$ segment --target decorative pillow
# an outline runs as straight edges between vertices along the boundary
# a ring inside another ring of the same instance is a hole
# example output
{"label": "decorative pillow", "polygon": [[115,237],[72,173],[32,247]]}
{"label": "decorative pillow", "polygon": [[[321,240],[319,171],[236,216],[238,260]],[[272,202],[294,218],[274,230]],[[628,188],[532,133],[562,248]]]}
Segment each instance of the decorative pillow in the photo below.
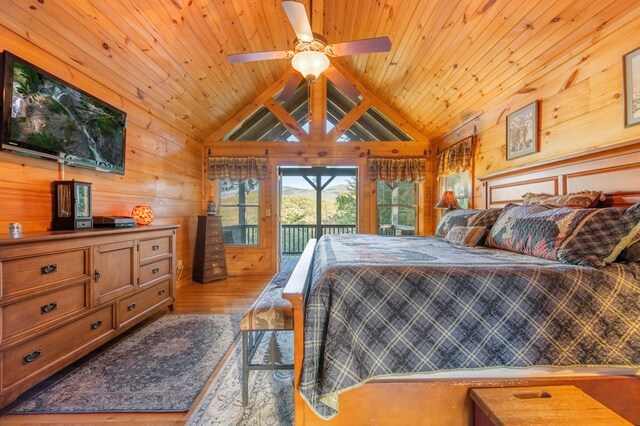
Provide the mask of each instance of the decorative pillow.
{"label": "decorative pillow", "polygon": [[523,195],[523,205],[527,206],[534,205],[545,205],[555,207],[595,208],[599,201],[605,201],[606,197],[602,191],[582,191],[563,195],[555,195],[528,193]]}
{"label": "decorative pillow", "polygon": [[483,226],[475,226],[469,227],[455,226],[445,235],[445,241],[452,244],[460,246],[473,247],[477,246],[480,241],[486,233],[487,228]]}
{"label": "decorative pillow", "polygon": [[619,242],[630,234],[640,220],[640,202],[628,209],[618,208],[587,209],[563,208],[552,208],[543,205],[523,206],[512,204],[506,206],[488,236],[487,243],[490,247],[498,248],[571,264],[600,267],[616,258],[624,246],[620,247]]}
{"label": "decorative pillow", "polygon": [[489,209],[485,210],[469,209],[447,209],[439,223],[436,230],[436,236],[444,238],[449,231],[451,229],[455,226],[483,226],[488,229],[492,227],[500,214],[501,209]]}
{"label": "decorative pillow", "polygon": [[632,240],[630,244],[621,252],[617,260],[621,261],[632,262],[640,262],[640,231],[638,231],[635,236]]}

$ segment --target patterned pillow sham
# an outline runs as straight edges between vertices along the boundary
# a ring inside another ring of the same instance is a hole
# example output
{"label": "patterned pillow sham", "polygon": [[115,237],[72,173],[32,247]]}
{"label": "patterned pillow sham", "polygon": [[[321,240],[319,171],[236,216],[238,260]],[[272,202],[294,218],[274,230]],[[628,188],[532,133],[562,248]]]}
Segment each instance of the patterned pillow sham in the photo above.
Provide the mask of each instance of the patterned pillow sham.
{"label": "patterned pillow sham", "polygon": [[628,209],[620,208],[585,209],[567,208],[552,208],[543,205],[523,206],[512,204],[506,206],[487,238],[487,246],[572,264],[587,266],[600,267],[616,258],[624,246],[620,247],[619,242],[630,234],[640,220],[640,202]]}
{"label": "patterned pillow sham", "polygon": [[627,247],[623,249],[619,256],[617,260],[621,261],[630,262],[640,262],[640,232],[639,230],[631,240],[631,243]]}
{"label": "patterned pillow sham", "polygon": [[501,209],[488,209],[484,210],[470,209],[448,209],[445,212],[436,229],[436,236],[444,238],[449,231],[455,226],[483,226],[488,229],[492,227],[500,214]]}
{"label": "patterned pillow sham", "polygon": [[522,196],[523,200],[523,205],[527,206],[534,205],[545,205],[555,207],[595,208],[600,201],[605,201],[606,197],[602,191],[582,191],[561,195],[556,195],[527,193]]}
{"label": "patterned pillow sham", "polygon": [[476,247],[486,233],[487,228],[483,226],[475,226],[469,227],[455,226],[445,235],[445,241],[451,244],[460,246],[471,247]]}

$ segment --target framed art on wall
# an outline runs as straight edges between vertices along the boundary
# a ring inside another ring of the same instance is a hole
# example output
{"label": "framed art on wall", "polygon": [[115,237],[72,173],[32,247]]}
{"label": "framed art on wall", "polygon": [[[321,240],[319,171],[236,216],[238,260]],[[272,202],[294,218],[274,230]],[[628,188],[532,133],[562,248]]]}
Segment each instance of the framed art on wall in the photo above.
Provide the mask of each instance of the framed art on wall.
{"label": "framed art on wall", "polygon": [[640,124],[640,48],[639,48],[625,55],[623,60],[624,68],[625,118],[625,127]]}
{"label": "framed art on wall", "polygon": [[507,125],[506,138],[506,159],[509,160],[532,154],[538,151],[538,100],[508,115],[506,121]]}

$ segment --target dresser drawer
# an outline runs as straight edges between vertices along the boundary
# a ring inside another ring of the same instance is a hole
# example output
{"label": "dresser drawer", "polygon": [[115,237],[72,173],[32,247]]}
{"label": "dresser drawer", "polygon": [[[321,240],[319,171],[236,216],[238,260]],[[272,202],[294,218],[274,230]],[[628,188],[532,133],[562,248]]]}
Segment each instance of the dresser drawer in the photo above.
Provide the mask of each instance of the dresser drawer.
{"label": "dresser drawer", "polygon": [[222,226],[222,217],[220,216],[208,216],[206,219],[206,226],[208,230],[211,229],[220,228],[221,230]]}
{"label": "dresser drawer", "polygon": [[224,250],[207,250],[204,254],[205,264],[205,268],[208,263],[215,261],[220,261],[224,262],[226,259]]}
{"label": "dresser drawer", "polygon": [[2,328],[2,340],[4,341],[14,336],[40,325],[48,323],[65,316],[89,308],[88,301],[88,282],[86,282],[32,297],[18,302],[6,305],[1,308]]}
{"label": "dresser drawer", "polygon": [[207,224],[207,234],[210,235],[214,235],[219,236],[223,235],[223,230],[221,226],[220,225],[212,226],[210,225],[212,224]]}
{"label": "dresser drawer", "polygon": [[145,240],[141,240],[139,244],[139,249],[140,255],[139,260],[141,262],[161,256],[166,255],[170,253],[170,237],[163,237],[159,238]]}
{"label": "dresser drawer", "polygon": [[219,267],[210,269],[204,271],[203,276],[204,281],[206,282],[217,279],[226,278],[227,274],[226,267]]}
{"label": "dresser drawer", "polygon": [[73,322],[15,347],[4,352],[2,360],[2,387],[3,391],[12,386],[17,384],[65,357],[91,344],[101,337],[114,330],[112,316],[112,306],[108,306],[92,314],[88,315]]}
{"label": "dresser drawer", "polygon": [[219,259],[217,260],[205,261],[204,265],[205,269],[205,271],[211,269],[226,269],[226,263],[225,259]]}
{"label": "dresser drawer", "polygon": [[171,263],[170,259],[166,259],[159,261],[146,265],[140,267],[139,277],[140,279],[140,285],[142,288],[146,284],[164,276],[170,274],[171,268]]}
{"label": "dresser drawer", "polygon": [[166,280],[118,302],[118,326],[122,327],[133,320],[166,301],[170,298],[170,280]]}
{"label": "dresser drawer", "polygon": [[67,251],[3,261],[1,264],[2,292],[3,297],[11,296],[45,285],[70,279],[90,278],[88,268],[88,249],[82,249]]}
{"label": "dresser drawer", "polygon": [[215,234],[211,233],[210,235],[209,233],[205,236],[204,241],[205,245],[209,246],[214,245],[218,245],[222,247],[224,247],[224,238],[222,234]]}

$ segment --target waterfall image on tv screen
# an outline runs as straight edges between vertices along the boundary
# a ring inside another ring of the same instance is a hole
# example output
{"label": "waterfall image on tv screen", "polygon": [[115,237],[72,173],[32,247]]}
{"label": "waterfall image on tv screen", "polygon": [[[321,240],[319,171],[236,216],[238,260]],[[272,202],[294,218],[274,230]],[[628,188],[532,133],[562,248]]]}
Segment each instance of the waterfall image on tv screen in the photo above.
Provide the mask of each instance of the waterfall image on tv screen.
{"label": "waterfall image on tv screen", "polygon": [[124,137],[126,114],[65,84],[14,58],[13,63],[13,72],[10,129],[9,136],[10,142],[16,142],[25,148],[32,148],[43,152],[54,153],[73,164],[84,164],[123,173],[124,169]]}

